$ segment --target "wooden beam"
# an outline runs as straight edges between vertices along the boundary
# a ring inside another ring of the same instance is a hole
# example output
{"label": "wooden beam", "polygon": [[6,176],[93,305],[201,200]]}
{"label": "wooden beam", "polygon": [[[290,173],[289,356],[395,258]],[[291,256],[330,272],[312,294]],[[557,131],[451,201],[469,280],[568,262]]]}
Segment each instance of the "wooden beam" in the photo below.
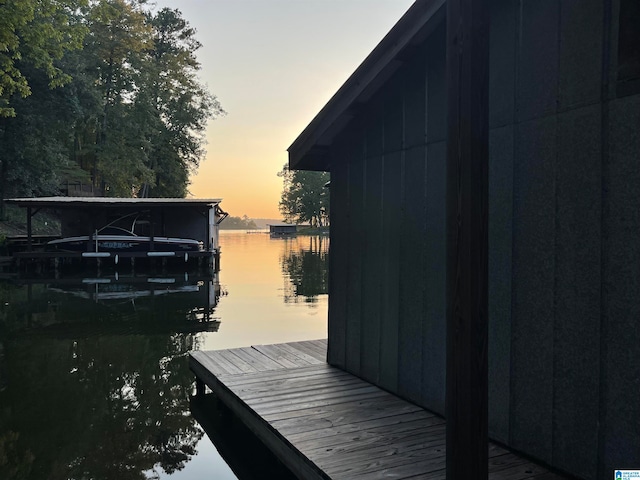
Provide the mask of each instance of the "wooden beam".
{"label": "wooden beam", "polygon": [[156,211],[155,209],[151,209],[149,213],[149,231],[150,243],[149,247],[150,251],[154,251],[155,249],[154,241],[155,233],[155,226],[156,220],[158,216]]}
{"label": "wooden beam", "polygon": [[32,211],[31,207],[27,207],[27,251],[31,252],[33,248],[32,239]]}
{"label": "wooden beam", "polygon": [[472,480],[487,479],[488,471],[488,363],[487,359],[488,329],[488,77],[489,51],[489,19],[488,0],[447,0],[447,70],[448,104],[447,175],[447,376],[446,384],[447,452],[446,468],[448,480]]}

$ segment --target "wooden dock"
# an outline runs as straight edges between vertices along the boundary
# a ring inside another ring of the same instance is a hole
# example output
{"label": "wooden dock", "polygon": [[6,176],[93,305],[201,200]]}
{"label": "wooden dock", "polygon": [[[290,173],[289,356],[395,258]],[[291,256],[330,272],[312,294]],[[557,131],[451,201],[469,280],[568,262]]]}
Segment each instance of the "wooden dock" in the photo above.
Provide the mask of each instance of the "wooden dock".
{"label": "wooden dock", "polygon": [[[198,391],[202,394],[205,383],[275,454],[297,477],[304,479],[445,479],[445,421],[440,417],[326,363],[327,340],[319,340],[214,351],[195,351],[190,353],[189,364],[197,379]],[[489,478],[493,480],[548,480],[565,478],[490,442],[489,451]]]}

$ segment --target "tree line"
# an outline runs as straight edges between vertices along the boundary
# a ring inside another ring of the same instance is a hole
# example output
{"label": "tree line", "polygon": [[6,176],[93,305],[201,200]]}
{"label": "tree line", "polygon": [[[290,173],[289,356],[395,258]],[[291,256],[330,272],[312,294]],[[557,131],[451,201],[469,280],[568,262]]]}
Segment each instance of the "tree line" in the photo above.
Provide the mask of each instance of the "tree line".
{"label": "tree line", "polygon": [[308,223],[314,227],[324,227],[329,225],[329,209],[330,205],[329,186],[330,174],[326,172],[321,172],[297,170],[290,170],[286,163],[278,174],[283,180],[283,188],[279,205],[279,209],[286,222],[298,223]]}
{"label": "tree line", "polygon": [[228,216],[220,225],[220,228],[224,230],[248,230],[257,229],[258,227],[255,221],[251,219],[246,215],[244,215],[241,217]]}
{"label": "tree line", "polygon": [[190,177],[203,155],[203,135],[208,119],[224,113],[220,103],[196,77],[200,67],[195,54],[201,45],[195,38],[195,31],[177,9],[163,8],[156,11],[143,0],[14,0],[0,3],[0,198],[57,194],[64,183],[85,183],[109,196],[184,197],[187,192]]}

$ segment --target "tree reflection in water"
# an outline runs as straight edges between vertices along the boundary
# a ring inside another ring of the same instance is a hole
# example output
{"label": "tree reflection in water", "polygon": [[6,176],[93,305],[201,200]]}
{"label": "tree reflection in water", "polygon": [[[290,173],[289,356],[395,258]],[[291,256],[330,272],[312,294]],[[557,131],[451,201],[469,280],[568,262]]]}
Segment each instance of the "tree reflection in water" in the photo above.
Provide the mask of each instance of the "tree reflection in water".
{"label": "tree reflection in water", "polygon": [[280,260],[283,272],[289,281],[284,290],[284,303],[296,303],[301,300],[310,303],[315,303],[319,295],[328,294],[328,288],[329,238],[324,236],[297,236],[298,247],[291,244],[292,239],[285,239],[288,243]]}
{"label": "tree reflection in water", "polygon": [[[296,478],[233,412],[220,402],[213,393],[191,397],[191,413],[214,443],[218,451],[238,479],[261,479],[276,478],[280,480],[292,480]],[[250,452],[251,461],[247,462],[247,452]]]}
{"label": "tree reflection in water", "polygon": [[209,320],[217,299],[203,288],[179,291],[170,294],[136,298],[135,303],[127,302],[120,296],[116,305],[48,289],[48,284],[21,286],[3,283],[0,287],[0,462],[0,479],[141,479],[153,477],[158,466],[168,473],[182,469],[193,454],[202,433],[189,413],[189,399],[193,379],[185,358],[188,351],[199,347],[199,332],[217,329],[217,322],[203,320],[202,309],[206,309]]}

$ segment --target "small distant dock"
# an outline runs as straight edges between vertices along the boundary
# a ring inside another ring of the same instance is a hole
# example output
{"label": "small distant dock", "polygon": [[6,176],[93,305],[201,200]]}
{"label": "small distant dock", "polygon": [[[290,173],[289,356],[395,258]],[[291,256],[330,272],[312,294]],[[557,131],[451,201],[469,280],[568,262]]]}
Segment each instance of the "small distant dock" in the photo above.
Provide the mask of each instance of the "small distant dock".
{"label": "small distant dock", "polygon": [[[326,363],[327,340],[317,340],[273,345],[263,345],[219,351],[194,351],[190,353],[189,364],[197,379],[198,393],[204,393],[205,383],[294,474],[303,479],[445,479],[445,420],[440,417]],[[549,480],[565,478],[491,443],[489,449],[489,478],[493,480]]]}
{"label": "small distant dock", "polygon": [[274,237],[278,237],[295,236],[297,233],[297,224],[273,224],[269,226],[269,231],[270,235]]}

